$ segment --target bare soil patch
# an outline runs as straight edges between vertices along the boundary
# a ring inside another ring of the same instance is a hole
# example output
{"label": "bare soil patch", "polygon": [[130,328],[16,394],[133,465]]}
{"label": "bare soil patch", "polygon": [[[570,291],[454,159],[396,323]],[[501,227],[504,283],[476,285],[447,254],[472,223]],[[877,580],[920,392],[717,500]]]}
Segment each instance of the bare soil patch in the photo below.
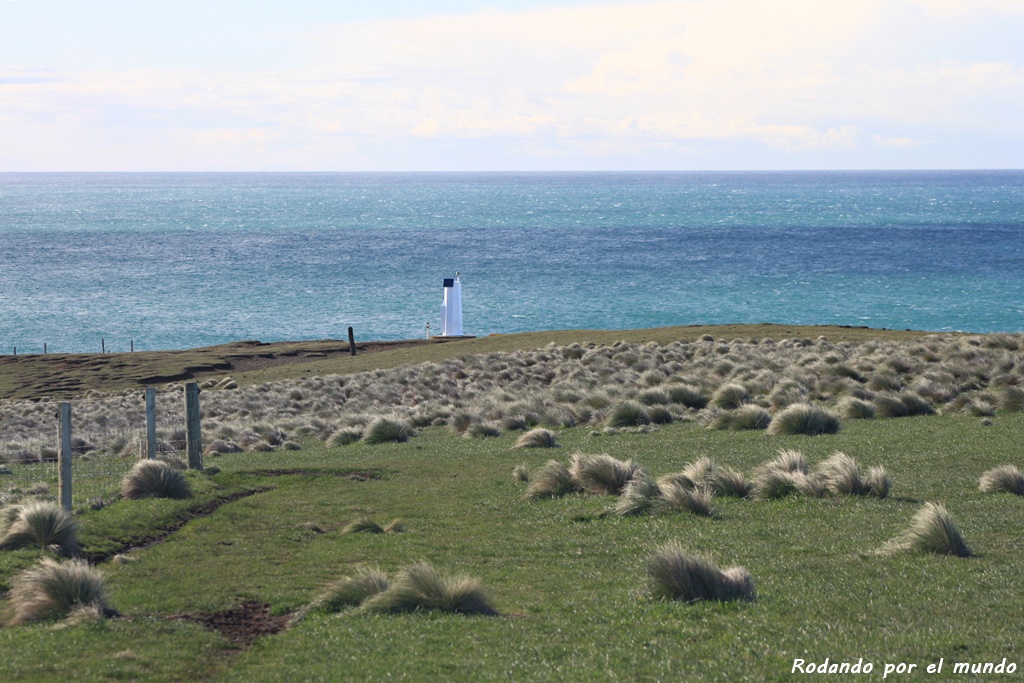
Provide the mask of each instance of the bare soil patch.
{"label": "bare soil patch", "polygon": [[269,605],[255,601],[245,601],[235,608],[219,612],[197,613],[183,613],[168,615],[168,619],[186,620],[198,623],[209,629],[219,632],[240,648],[249,647],[257,638],[278,633],[286,627],[291,617],[287,615],[276,616],[271,614]]}

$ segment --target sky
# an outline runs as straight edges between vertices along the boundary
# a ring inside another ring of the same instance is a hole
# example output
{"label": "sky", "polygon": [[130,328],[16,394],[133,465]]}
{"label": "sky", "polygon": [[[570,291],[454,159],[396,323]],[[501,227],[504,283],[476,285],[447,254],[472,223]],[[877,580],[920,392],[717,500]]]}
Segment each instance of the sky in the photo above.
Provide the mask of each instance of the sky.
{"label": "sky", "polygon": [[445,171],[907,169],[1022,168],[1024,160],[1024,0],[605,0],[214,0],[0,0],[0,171]]}

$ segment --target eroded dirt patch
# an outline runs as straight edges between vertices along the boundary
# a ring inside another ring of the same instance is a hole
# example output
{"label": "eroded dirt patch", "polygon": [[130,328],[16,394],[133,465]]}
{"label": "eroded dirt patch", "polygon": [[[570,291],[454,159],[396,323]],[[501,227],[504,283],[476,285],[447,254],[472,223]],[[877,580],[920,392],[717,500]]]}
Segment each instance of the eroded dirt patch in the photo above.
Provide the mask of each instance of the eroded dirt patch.
{"label": "eroded dirt patch", "polygon": [[383,473],[372,469],[350,470],[324,469],[310,469],[292,468],[290,469],[279,469],[257,470],[243,472],[244,475],[273,477],[294,475],[315,476],[333,476],[345,478],[355,481],[370,481],[383,479]]}
{"label": "eroded dirt patch", "polygon": [[185,613],[169,615],[169,619],[189,620],[198,623],[211,630],[215,630],[223,635],[238,647],[247,647],[259,637],[276,634],[286,627],[290,619],[290,615],[275,616],[271,614],[269,605],[255,601],[246,601],[236,608],[218,612],[202,613]]}
{"label": "eroded dirt patch", "polygon": [[93,564],[108,561],[116,555],[121,554],[137,549],[151,546],[164,540],[192,520],[212,514],[223,505],[260,493],[271,490],[275,487],[259,487],[252,489],[235,492],[222,497],[216,498],[186,511],[180,518],[173,523],[162,527],[147,536],[135,539],[113,550],[101,552],[83,552],[82,556]]}

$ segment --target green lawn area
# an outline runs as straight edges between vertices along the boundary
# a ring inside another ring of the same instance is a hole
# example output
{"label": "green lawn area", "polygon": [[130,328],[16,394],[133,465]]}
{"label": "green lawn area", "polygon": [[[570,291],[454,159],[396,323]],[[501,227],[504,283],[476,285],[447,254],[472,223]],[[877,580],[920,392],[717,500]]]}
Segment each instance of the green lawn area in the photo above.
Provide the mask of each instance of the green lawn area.
{"label": "green lawn area", "polygon": [[[487,439],[460,439],[441,427],[421,430],[409,443],[331,448],[309,442],[302,451],[229,455],[206,460],[218,473],[192,476],[198,495],[193,501],[122,501],[79,515],[85,551],[112,558],[119,548],[149,538],[151,543],[127,552],[128,561],[100,561],[114,607],[122,616],[95,624],[56,629],[52,624],[0,628],[0,680],[294,681],[387,680],[517,681],[694,681],[791,680],[794,660],[874,663],[865,680],[881,680],[886,663],[915,663],[917,670],[885,680],[929,678],[921,669],[944,658],[943,680],[956,662],[1014,662],[1018,681],[1024,658],[1024,497],[978,492],[978,476],[993,466],[1024,461],[1024,413],[998,414],[987,427],[977,418],[950,415],[845,422],[839,434],[815,437],[770,437],[761,432],[709,431],[692,422],[664,426],[651,433],[606,434],[584,426],[559,431],[559,449],[511,450],[516,434]],[[813,464],[840,450],[867,466],[884,464],[894,483],[890,497],[790,497],[775,501],[717,498],[712,519],[683,514],[621,518],[599,516],[615,499],[581,494],[531,501],[510,471],[521,462],[533,469],[552,457],[565,461],[576,451],[634,459],[654,476],[674,472],[701,455],[748,473],[783,448],[800,449]],[[188,618],[253,602],[269,605],[272,615],[289,615],[313,599],[326,584],[362,563],[392,572],[423,559],[441,570],[479,578],[500,615],[314,613],[287,629],[240,644]],[[653,601],[646,593],[645,560],[655,548],[671,540],[724,566],[743,565],[753,577],[759,598],[751,603],[680,603]],[[976,555],[969,559],[920,555],[879,556],[873,552],[903,529],[925,501],[942,502],[952,513]],[[342,535],[343,525],[362,516],[404,522],[405,533]],[[0,552],[0,588],[40,553]],[[180,522],[205,503],[208,513]]]}

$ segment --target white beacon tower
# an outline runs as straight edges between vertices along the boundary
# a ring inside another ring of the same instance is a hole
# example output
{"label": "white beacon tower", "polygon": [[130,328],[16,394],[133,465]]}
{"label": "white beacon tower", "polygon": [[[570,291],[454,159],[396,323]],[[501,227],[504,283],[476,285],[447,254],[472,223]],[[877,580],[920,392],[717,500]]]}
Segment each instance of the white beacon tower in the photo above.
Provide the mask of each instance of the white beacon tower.
{"label": "white beacon tower", "polygon": [[443,282],[444,299],[441,308],[441,321],[442,325],[441,336],[463,336],[463,327],[461,285],[458,271],[455,278],[445,278]]}

